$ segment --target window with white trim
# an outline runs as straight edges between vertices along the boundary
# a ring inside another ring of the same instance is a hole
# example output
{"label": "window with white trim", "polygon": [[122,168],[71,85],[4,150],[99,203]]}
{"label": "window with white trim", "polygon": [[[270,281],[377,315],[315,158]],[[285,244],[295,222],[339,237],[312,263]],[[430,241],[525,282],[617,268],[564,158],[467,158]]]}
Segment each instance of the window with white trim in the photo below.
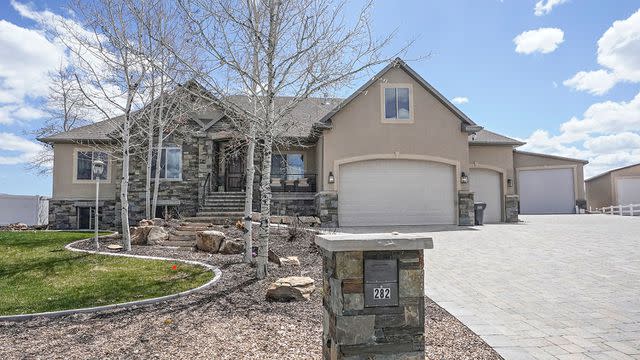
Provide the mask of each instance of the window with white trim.
{"label": "window with white trim", "polygon": [[384,120],[411,120],[410,93],[410,87],[384,87]]}
{"label": "window with white trim", "polygon": [[76,180],[95,180],[96,178],[93,172],[92,165],[93,161],[100,160],[104,161],[104,169],[102,173],[99,177],[100,180],[108,180],[108,162],[109,158],[108,154],[104,152],[92,151],[78,151],[76,161]]}
{"label": "window with white trim", "polygon": [[[161,157],[160,161],[161,165],[160,172],[160,179],[175,180],[182,180],[182,150],[180,147],[170,146],[161,148]],[[155,177],[157,153],[159,152],[155,149],[153,153],[151,172],[152,179]]]}

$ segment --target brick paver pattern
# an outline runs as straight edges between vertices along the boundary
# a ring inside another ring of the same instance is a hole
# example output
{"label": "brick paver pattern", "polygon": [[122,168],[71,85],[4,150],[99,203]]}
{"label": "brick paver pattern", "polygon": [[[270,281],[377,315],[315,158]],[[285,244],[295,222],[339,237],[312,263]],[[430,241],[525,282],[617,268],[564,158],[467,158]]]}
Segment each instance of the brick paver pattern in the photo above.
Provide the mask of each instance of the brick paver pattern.
{"label": "brick paver pattern", "polygon": [[445,231],[432,233],[435,249],[425,251],[426,294],[473,330],[506,359],[640,359],[640,218],[600,215],[546,215],[542,216],[520,216],[524,223],[486,225],[475,230],[461,231]]}

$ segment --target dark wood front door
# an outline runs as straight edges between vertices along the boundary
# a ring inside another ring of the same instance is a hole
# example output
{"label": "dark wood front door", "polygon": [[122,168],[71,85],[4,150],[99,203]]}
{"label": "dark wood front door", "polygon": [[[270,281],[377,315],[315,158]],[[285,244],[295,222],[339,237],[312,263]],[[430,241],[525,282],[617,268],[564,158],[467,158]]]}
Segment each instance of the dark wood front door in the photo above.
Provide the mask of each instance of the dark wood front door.
{"label": "dark wood front door", "polygon": [[226,173],[225,188],[226,191],[244,191],[244,157],[240,154],[235,154],[227,158],[226,164],[226,168],[225,175]]}

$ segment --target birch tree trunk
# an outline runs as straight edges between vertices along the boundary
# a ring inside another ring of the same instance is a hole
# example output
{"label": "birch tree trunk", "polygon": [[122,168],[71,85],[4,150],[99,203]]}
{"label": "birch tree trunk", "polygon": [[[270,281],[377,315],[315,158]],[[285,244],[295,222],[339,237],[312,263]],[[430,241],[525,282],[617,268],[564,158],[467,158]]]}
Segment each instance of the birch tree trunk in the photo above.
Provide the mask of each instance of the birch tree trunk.
{"label": "birch tree trunk", "polygon": [[157,209],[158,194],[159,190],[160,180],[161,167],[162,163],[162,149],[164,137],[164,126],[161,120],[158,123],[158,134],[157,143],[155,168],[154,181],[153,197],[152,204],[152,212],[155,216]]}
{"label": "birch tree trunk", "polygon": [[255,171],[254,163],[255,143],[255,131],[254,127],[251,123],[250,126],[249,143],[247,147],[246,162],[245,206],[244,211],[244,225],[246,233],[244,234],[245,252],[244,263],[251,263],[253,259],[252,256],[252,221],[253,187]]}
{"label": "birch tree trunk", "polygon": [[150,219],[155,217],[155,211],[152,216],[151,209],[151,174],[153,158],[153,148],[154,142],[153,138],[154,132],[154,118],[153,113],[149,118],[147,140],[148,143],[146,167],[145,199],[145,209],[146,219]]}
{"label": "birch tree trunk", "polygon": [[122,238],[125,250],[126,251],[131,251],[131,244],[129,224],[129,210],[128,191],[129,179],[130,157],[130,124],[129,113],[126,113],[124,119],[122,138],[122,174],[120,194],[121,208]]}
{"label": "birch tree trunk", "polygon": [[264,144],[262,154],[263,158],[261,162],[262,166],[261,172],[262,176],[260,184],[261,202],[261,212],[260,225],[258,239],[259,244],[256,264],[257,266],[256,274],[258,279],[264,279],[268,273],[268,255],[269,247],[270,225],[270,217],[271,211],[270,206],[272,194],[271,195],[270,179],[272,155],[272,139],[266,138]]}

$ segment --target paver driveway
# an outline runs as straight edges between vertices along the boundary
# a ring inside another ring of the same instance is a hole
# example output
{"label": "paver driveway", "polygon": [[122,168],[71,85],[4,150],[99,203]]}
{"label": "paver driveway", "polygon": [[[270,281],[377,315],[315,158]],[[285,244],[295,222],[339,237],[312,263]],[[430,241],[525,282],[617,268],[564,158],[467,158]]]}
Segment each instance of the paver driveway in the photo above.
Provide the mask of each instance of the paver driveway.
{"label": "paver driveway", "polygon": [[472,329],[507,359],[640,359],[640,217],[635,218],[603,215],[558,215],[554,216],[522,216],[523,224],[487,225],[476,231],[446,231],[433,233],[435,249],[426,251],[426,294]]}

